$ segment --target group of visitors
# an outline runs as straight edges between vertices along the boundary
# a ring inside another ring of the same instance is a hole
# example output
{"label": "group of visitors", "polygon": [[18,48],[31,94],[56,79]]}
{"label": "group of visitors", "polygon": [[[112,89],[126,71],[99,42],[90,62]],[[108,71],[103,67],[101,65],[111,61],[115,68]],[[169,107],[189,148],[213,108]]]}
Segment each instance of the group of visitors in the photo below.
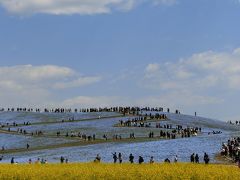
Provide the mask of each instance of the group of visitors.
{"label": "group of visitors", "polygon": [[167,118],[168,117],[164,114],[158,114],[158,113],[154,115],[153,116],[150,112],[150,115],[146,114],[145,115],[141,115],[141,116],[130,119],[129,117],[129,119],[125,121],[121,120],[119,122],[119,126],[128,127],[150,127],[151,125],[151,123],[146,122],[149,118],[149,120],[153,119],[158,120],[166,120]]}
{"label": "group of visitors", "polygon": [[[191,154],[190,158],[190,162],[193,163],[199,163],[199,155],[194,153],[192,154]],[[204,155],[203,160],[205,163],[205,164],[209,164],[210,160],[209,156],[205,151]]]}
{"label": "group of visitors", "polygon": [[226,142],[228,143],[223,143],[222,146],[221,155],[230,157],[233,161],[238,162],[240,163],[240,137],[234,137],[230,139]]}
{"label": "group of visitors", "polygon": [[[145,162],[144,158],[142,156],[138,156],[137,160],[134,155],[131,152],[130,155],[128,157],[128,162],[132,164],[135,163],[141,164]],[[115,152],[113,153],[112,154],[113,162],[114,164],[119,163],[123,163],[123,155],[124,154]],[[35,162],[31,159],[28,160],[28,164],[34,164],[32,163],[39,164],[47,164],[48,162],[46,159],[42,158],[43,159],[37,158]],[[200,163],[199,159],[200,159],[198,154],[193,153],[190,157],[190,162],[199,164]],[[203,160],[205,164],[209,164],[210,160],[209,155],[206,153],[204,153],[204,155]],[[66,163],[66,164],[70,162],[69,161],[67,157],[61,156],[60,158],[60,162],[61,164]],[[94,160],[94,162],[99,163],[100,163],[102,159],[99,153],[97,155]],[[148,163],[152,164],[155,163],[154,157],[152,156],[150,156]],[[14,159],[16,158],[12,157],[10,162],[11,164],[15,164],[19,163]],[[176,154],[173,159],[173,162],[176,163],[178,162],[178,157]],[[166,158],[162,161],[166,163],[171,163],[171,160],[168,158]],[[1,162],[3,160],[3,156],[1,156],[0,159]]]}
{"label": "group of visitors", "polygon": [[[122,153],[118,153],[114,152],[116,153],[112,153],[113,161],[114,164],[118,162],[121,164],[123,162]],[[199,155],[194,153],[190,155],[190,161],[191,163],[195,163],[199,164],[200,163],[199,159]],[[203,160],[205,164],[209,164],[210,160],[209,155],[206,153],[204,153],[204,155]],[[128,158],[129,163],[131,163],[131,164],[135,162],[134,160],[135,158],[132,153],[131,153]],[[137,162],[140,164],[144,163],[145,161],[143,157],[142,156],[138,156]],[[95,162],[100,162],[101,160],[101,158],[99,154],[98,153],[94,161]],[[149,160],[149,163],[152,164],[155,162],[153,156],[151,156]],[[178,157],[177,155],[173,157],[173,162],[176,163],[178,162]],[[163,162],[167,163],[171,163],[171,160],[169,158],[165,158]]]}
{"label": "group of visitors", "polygon": [[[43,131],[39,130],[37,130],[34,132],[28,132],[25,130],[21,128],[18,128],[17,131],[17,133],[25,135],[38,136],[42,136],[44,134]],[[10,127],[8,130],[10,131]]]}
{"label": "group of visitors", "polygon": [[232,125],[240,125],[240,119],[238,122],[238,120],[234,122],[232,122],[231,120],[227,122]]}
{"label": "group of visitors", "polygon": [[[116,153],[112,153],[113,157],[113,162],[114,164],[118,162],[116,161],[119,161],[120,165],[123,161],[121,152],[120,154],[119,152],[118,154],[115,152]],[[130,153],[129,157],[129,161],[130,163],[134,163],[134,158],[135,158],[132,153],[131,155]],[[143,157],[141,156],[139,156],[138,161],[139,164],[142,164],[144,161]],[[154,163],[154,160],[152,156],[150,159],[150,163]]]}
{"label": "group of visitors", "polygon": [[161,130],[160,133],[160,138],[171,139],[176,139],[176,133],[174,132],[171,133],[171,132]]}
{"label": "group of visitors", "polygon": [[121,120],[119,120],[119,124],[120,126],[129,127],[137,127],[138,123],[143,123],[147,120],[147,116],[142,117],[144,116],[139,116],[131,119],[129,117],[129,119],[125,121]]}
{"label": "group of visitors", "polygon": [[[79,133],[71,131],[71,133],[66,132],[65,137],[70,137],[72,138],[77,137],[84,140],[85,141],[92,141],[96,140],[96,136],[95,134],[91,135],[87,135],[86,133],[77,132]],[[60,132],[59,130],[57,133],[57,137],[59,137],[61,133]]]}
{"label": "group of visitors", "polygon": [[190,158],[190,162],[193,163],[199,163],[199,157],[197,153],[196,156],[194,152],[193,154],[191,154]]}
{"label": "group of visitors", "polygon": [[64,158],[62,155],[60,158],[60,162],[61,164],[66,163],[67,165],[68,161],[69,163],[68,158]]}
{"label": "group of visitors", "polygon": [[[67,108],[42,108],[44,109],[36,108],[31,108],[21,107],[13,108],[15,107],[7,108],[0,108],[0,111],[3,112],[7,111],[8,112],[37,112],[54,113],[67,113],[76,112],[74,113],[81,112],[117,112],[125,114],[130,114],[130,113],[135,115],[139,113],[139,112],[148,111],[163,112],[164,109],[162,107],[158,107],[154,108],[148,107],[140,108],[142,107],[133,107],[127,106],[129,107],[113,107],[95,108],[73,108],[75,109]],[[170,112],[170,110],[171,109],[167,108],[167,111]]]}
{"label": "group of visitors", "polygon": [[[48,161],[46,159],[42,158],[43,159],[37,158],[38,159],[34,162],[31,158],[28,160],[28,164],[34,164],[32,163],[37,164],[48,164]],[[16,159],[13,157],[12,156],[10,163],[13,164],[18,164],[18,162],[14,160]]]}
{"label": "group of visitors", "polygon": [[216,135],[214,134],[222,134],[222,131],[211,131],[213,132],[208,132],[208,135],[212,134]]}
{"label": "group of visitors", "polygon": [[[20,125],[15,122],[11,123],[7,123],[3,124],[5,123],[0,123],[0,127],[2,128],[9,127],[18,127],[16,126]],[[28,121],[26,122],[24,122],[23,125],[26,126],[30,125],[32,124]]]}
{"label": "group of visitors", "polygon": [[120,153],[119,152],[117,156],[117,153],[116,152],[112,154],[113,156],[113,162],[116,163],[117,163],[117,159],[121,165],[122,162],[124,160],[122,158],[122,154]]}

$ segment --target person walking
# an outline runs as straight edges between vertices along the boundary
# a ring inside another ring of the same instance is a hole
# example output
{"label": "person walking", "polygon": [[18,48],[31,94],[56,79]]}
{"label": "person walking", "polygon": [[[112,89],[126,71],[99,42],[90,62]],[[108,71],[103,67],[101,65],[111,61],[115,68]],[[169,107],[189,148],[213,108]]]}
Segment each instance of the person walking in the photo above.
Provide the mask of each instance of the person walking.
{"label": "person walking", "polygon": [[65,159],[63,158],[65,157],[61,156],[60,161],[61,164],[63,164]]}
{"label": "person walking", "polygon": [[205,151],[204,156],[204,160],[205,164],[208,164],[210,160],[208,155]]}
{"label": "person walking", "polygon": [[195,161],[195,154],[193,153],[190,157],[191,164],[192,163],[196,162]]}
{"label": "person walking", "polygon": [[94,161],[95,162],[100,163],[101,162],[101,158],[99,154],[98,153]]}
{"label": "person walking", "polygon": [[122,163],[122,154],[120,152],[118,155],[118,159],[120,164]]}
{"label": "person walking", "polygon": [[139,156],[139,164],[141,164],[145,161],[144,160],[142,156]]}
{"label": "person walking", "polygon": [[134,163],[134,156],[131,154],[130,153],[129,160],[129,161],[131,164]]}
{"label": "person walking", "polygon": [[197,153],[195,156],[195,163],[199,163],[199,157]]}
{"label": "person walking", "polygon": [[117,161],[117,156],[116,152],[114,154],[113,152],[113,157],[114,165]]}
{"label": "person walking", "polygon": [[154,163],[154,159],[152,155],[150,158],[150,162],[148,163],[153,164]]}
{"label": "person walking", "polygon": [[15,163],[14,158],[13,156],[11,159],[11,164],[14,164]]}
{"label": "person walking", "polygon": [[178,158],[177,154],[174,158],[174,162],[177,163],[178,162]]}

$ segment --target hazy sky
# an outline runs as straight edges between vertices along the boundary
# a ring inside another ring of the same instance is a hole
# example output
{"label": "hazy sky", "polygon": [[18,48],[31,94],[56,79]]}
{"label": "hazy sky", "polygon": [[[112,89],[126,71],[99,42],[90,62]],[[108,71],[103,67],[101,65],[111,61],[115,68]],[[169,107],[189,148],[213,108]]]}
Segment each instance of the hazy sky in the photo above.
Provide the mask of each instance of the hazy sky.
{"label": "hazy sky", "polygon": [[74,107],[122,105],[157,106],[178,109],[183,113],[192,114],[196,111],[202,116],[228,120],[240,120],[239,102],[240,95],[240,0],[0,0],[0,106],[4,107],[13,106],[59,106]]}

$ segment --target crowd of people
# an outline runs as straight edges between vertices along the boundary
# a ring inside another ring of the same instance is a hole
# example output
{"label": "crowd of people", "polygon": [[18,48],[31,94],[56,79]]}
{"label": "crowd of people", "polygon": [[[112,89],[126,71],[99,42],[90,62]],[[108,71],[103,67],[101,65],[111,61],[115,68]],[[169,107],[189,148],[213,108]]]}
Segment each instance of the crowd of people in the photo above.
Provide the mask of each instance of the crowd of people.
{"label": "crowd of people", "polygon": [[228,121],[229,124],[234,125],[240,125],[240,120],[238,121],[237,119],[235,122],[230,120],[231,121]]}
{"label": "crowd of people", "polygon": [[[31,158],[28,160],[28,164],[48,164],[48,161],[46,159],[42,158],[43,159],[37,158],[36,162],[35,160],[34,162]],[[12,157],[10,163],[13,164],[18,164],[18,162],[14,159],[16,158]]]}
{"label": "crowd of people", "polygon": [[[133,114],[137,114],[137,112],[150,111],[159,112],[163,112],[164,109],[161,107],[154,107],[156,108],[148,107],[132,107],[128,106],[126,107],[122,107],[118,106],[120,107],[113,107],[95,108],[55,108],[31,108],[21,107],[13,108],[15,107],[7,108],[0,108],[0,112],[41,112],[50,113],[48,112],[55,113],[65,113],[76,112],[74,113],[81,112],[115,112],[128,113],[132,112]],[[170,112],[170,110],[171,109],[167,108],[167,111]]]}
{"label": "crowd of people", "polygon": [[[18,128],[17,131],[17,133],[25,135],[38,136],[42,136],[44,134],[43,131],[39,130],[37,130],[34,132],[28,132],[25,130],[21,128]],[[8,131],[10,131],[10,128],[8,128]]]}
{"label": "crowd of people", "polygon": [[222,144],[221,155],[223,156],[227,156],[231,158],[234,162],[239,162],[240,164],[240,137],[234,137],[230,139],[226,142],[228,143],[224,143]]}
{"label": "crowd of people", "polygon": [[157,114],[153,115],[151,113],[148,115],[149,114],[141,115],[141,116],[126,120],[127,121],[120,120],[119,122],[119,126],[128,127],[150,127],[151,124],[150,124],[146,122],[149,118],[149,120],[153,119],[158,120],[165,120],[167,119],[167,115],[163,114],[155,113]]}
{"label": "crowd of people", "polygon": [[[72,137],[77,137],[84,140],[85,141],[89,141],[96,140],[96,136],[95,134],[91,135],[87,135],[86,133],[76,132],[71,131],[70,133],[68,132],[65,133],[65,137],[70,137],[74,138]],[[59,130],[57,133],[57,137],[60,137],[61,136],[61,132]]]}
{"label": "crowd of people", "polygon": [[176,133],[173,132],[173,133],[166,131],[162,131],[161,129],[160,134],[160,138],[174,139],[176,139]]}
{"label": "crowd of people", "polygon": [[[190,162],[193,163],[199,163],[199,155],[194,153],[192,154],[191,154],[190,158]],[[203,160],[205,163],[206,164],[208,164],[210,160],[209,156],[205,151],[204,155]]]}
{"label": "crowd of people", "polygon": [[[151,119],[162,120],[167,120],[168,118],[166,114],[161,112],[165,111],[162,107],[154,108],[146,107],[142,108],[138,107],[112,107],[108,108],[83,108],[79,109],[55,108],[43,108],[42,110],[39,108],[6,108],[8,109],[1,108],[0,111],[5,112],[34,112],[57,113],[68,113],[75,112],[73,113],[84,112],[116,112],[125,114],[132,114],[138,117],[131,118],[126,121],[120,120],[119,122],[120,126],[133,127],[147,127],[152,128],[152,124],[146,121]],[[155,123],[155,128],[164,129],[168,131],[160,130],[159,136],[163,138],[175,139],[178,134],[182,137],[190,137],[200,133],[202,129],[198,127],[190,128],[189,127],[185,128],[181,125],[177,125],[174,128],[172,124]],[[227,143],[223,143],[221,154],[227,156],[231,157],[235,161],[240,161],[240,137],[230,139]],[[88,135],[84,133],[66,132],[62,134],[59,130],[56,134],[58,138],[59,136],[72,137],[78,137],[86,141],[91,141],[96,139],[96,134]],[[128,161],[131,163],[137,162],[141,164],[145,162],[144,158],[141,155],[136,158],[133,154],[129,154]],[[38,136],[43,135],[43,131],[29,132],[21,128],[17,128],[17,133],[24,134],[36,135]],[[116,152],[112,154],[114,163],[123,163],[123,157],[122,153],[116,153]],[[10,126],[18,127],[19,123],[14,122],[10,124],[8,123],[0,123],[0,128],[9,127],[7,131],[11,131]],[[193,153],[190,157],[190,162],[195,163],[199,163],[200,159],[198,154]],[[208,154],[204,153],[203,161],[208,164],[210,160]],[[123,139],[121,134],[115,134],[111,136],[115,140]],[[150,131],[148,135],[149,138],[153,138],[158,136],[154,131]],[[38,158],[35,163],[47,164],[47,160]],[[101,162],[101,156],[98,154],[93,162]],[[67,163],[69,162],[67,158],[61,157],[60,160],[61,163]],[[134,131],[133,133],[130,133],[129,138],[134,139],[136,138]],[[155,163],[154,158],[152,155],[149,160],[149,163]],[[103,139],[107,140],[109,139],[107,133],[102,136]],[[232,122],[231,121],[228,123],[233,124],[240,125],[240,121]],[[69,121],[75,121],[74,117],[67,120],[62,120],[62,122]],[[31,122],[24,122],[23,125],[26,126],[31,125]],[[173,160],[173,162],[178,162],[178,156],[176,155]],[[220,131],[214,131],[210,133],[217,134],[223,133]],[[167,157],[164,162],[170,163],[172,161]],[[17,163],[13,157],[11,160],[12,164]],[[180,114],[180,110],[175,110],[175,114]],[[29,160],[29,164],[34,163],[30,158]],[[166,108],[166,112],[170,112],[170,108]],[[31,145],[27,144],[26,148],[29,149]],[[155,112],[148,114],[143,114],[146,112]],[[0,160],[1,162],[4,156],[0,156]],[[2,147],[2,151],[4,151],[6,147]]]}
{"label": "crowd of people", "polygon": [[208,135],[212,134],[216,135],[214,134],[222,134],[222,131],[211,131],[213,132],[208,132]]}
{"label": "crowd of people", "polygon": [[[112,153],[113,162],[114,164],[118,162],[121,164],[123,161],[122,153],[118,153],[114,152],[115,153]],[[190,157],[190,161],[191,163],[195,163],[199,164],[200,162],[200,158],[198,154],[193,153]],[[209,164],[210,160],[209,155],[205,152],[203,156],[203,161],[205,164]],[[128,158],[128,162],[132,164],[133,163],[134,163],[135,156],[131,153]],[[142,156],[138,156],[137,162],[140,164],[144,163],[145,161],[143,157]],[[95,162],[101,162],[101,158],[99,154],[98,153],[94,161]],[[153,164],[155,161],[153,156],[151,156],[148,162],[151,164]],[[173,162],[176,163],[178,162],[178,157],[176,154],[173,159]],[[165,158],[163,162],[167,163],[171,163],[171,160],[169,158]]]}
{"label": "crowd of people", "polygon": [[[136,163],[141,164],[145,162],[144,158],[142,156],[138,156],[138,158],[134,158],[136,157],[131,153],[128,157],[128,162],[132,164],[136,162]],[[118,153],[114,152],[116,153],[112,153],[113,162],[115,165],[118,161],[121,164],[123,162],[122,153]],[[101,162],[101,158],[99,154],[98,153],[94,161],[95,162],[99,162],[97,163]],[[153,164],[155,161],[153,156],[151,156],[148,162],[151,164]],[[173,162],[178,162],[177,154],[174,158]],[[169,158],[166,158],[165,160],[164,158],[164,162],[170,163],[171,161],[170,162]]]}
{"label": "crowd of people", "polygon": [[[170,139],[174,139],[182,137],[183,138],[190,137],[199,131],[199,128],[187,128],[180,130],[174,129],[170,132],[169,130],[165,131],[161,129],[159,133],[153,132],[155,131],[149,131],[148,135],[142,136],[136,136],[134,132],[129,133],[129,136],[125,134],[104,134],[101,136],[96,137],[96,134],[88,135],[86,133],[78,132],[70,131],[72,132],[63,132],[57,131],[56,133],[56,137],[74,138],[78,138],[82,140],[90,142],[90,141],[101,140],[114,140],[112,141],[121,140],[131,139],[142,138],[155,138]],[[41,131],[36,130],[35,132],[28,132],[22,128],[18,128],[16,132],[17,133],[30,136],[43,136],[43,135],[47,137],[48,135]],[[50,135],[49,133],[49,137],[52,137],[51,133]],[[8,130],[10,131],[10,127]]]}
{"label": "crowd of people", "polygon": [[[151,155],[148,161],[145,161],[144,157],[143,156],[139,156],[135,157],[131,152],[130,154],[127,159],[129,160],[125,162],[127,162],[132,164],[134,163],[143,164],[144,162],[152,164],[155,163],[154,157],[152,156]],[[123,154],[121,153],[114,152],[112,155],[113,162],[114,164],[119,163],[119,164],[123,163]],[[37,158],[35,162],[31,159],[29,159],[27,163],[30,164],[47,164],[48,162],[46,159],[42,158]],[[198,154],[192,153],[190,157],[190,162],[199,164],[200,162],[200,156],[199,158]],[[166,163],[170,163],[172,162],[177,163],[178,161],[178,157],[179,156],[175,155],[172,161],[168,158],[166,158],[162,161]],[[209,164],[210,160],[209,155],[206,153],[204,153],[203,157],[203,161],[205,164]],[[66,164],[69,163],[69,159],[65,157],[61,156],[60,158],[60,162],[61,164],[66,163]],[[103,160],[102,159],[100,155],[101,154],[97,154],[93,162],[98,163],[99,163]],[[18,163],[13,156],[10,161],[11,164],[16,164]],[[2,155],[0,158],[0,161],[2,161],[3,157]]]}

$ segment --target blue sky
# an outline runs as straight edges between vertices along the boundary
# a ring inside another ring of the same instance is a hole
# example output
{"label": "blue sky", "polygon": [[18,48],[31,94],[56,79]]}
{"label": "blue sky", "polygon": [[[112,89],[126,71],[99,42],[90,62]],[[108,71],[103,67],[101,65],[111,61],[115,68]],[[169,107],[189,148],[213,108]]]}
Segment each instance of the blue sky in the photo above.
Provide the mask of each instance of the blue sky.
{"label": "blue sky", "polygon": [[240,2],[236,0],[136,0],[60,0],[0,0],[0,98],[2,106],[64,106],[71,107],[119,105],[139,105],[160,106],[180,109],[183,113],[192,114],[196,111],[203,116],[227,120],[232,119],[240,119],[238,111],[238,104],[240,85],[240,25],[239,21],[240,13]]}

